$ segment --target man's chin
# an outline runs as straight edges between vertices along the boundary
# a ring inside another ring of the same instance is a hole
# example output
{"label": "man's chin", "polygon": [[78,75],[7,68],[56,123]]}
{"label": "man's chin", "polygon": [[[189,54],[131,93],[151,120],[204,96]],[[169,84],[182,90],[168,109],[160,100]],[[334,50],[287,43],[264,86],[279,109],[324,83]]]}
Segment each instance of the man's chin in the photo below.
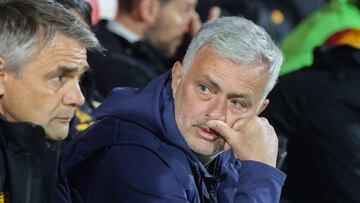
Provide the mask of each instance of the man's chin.
{"label": "man's chin", "polygon": [[223,148],[218,147],[216,148],[211,149],[211,147],[203,147],[201,148],[197,147],[195,148],[195,147],[191,149],[196,153],[196,154],[201,155],[205,157],[211,157],[216,156],[223,152],[224,151]]}
{"label": "man's chin", "polygon": [[46,135],[45,135],[47,139],[59,141],[63,140],[67,138],[69,132],[68,128],[66,129],[60,130],[60,129],[54,132],[55,131],[46,131]]}

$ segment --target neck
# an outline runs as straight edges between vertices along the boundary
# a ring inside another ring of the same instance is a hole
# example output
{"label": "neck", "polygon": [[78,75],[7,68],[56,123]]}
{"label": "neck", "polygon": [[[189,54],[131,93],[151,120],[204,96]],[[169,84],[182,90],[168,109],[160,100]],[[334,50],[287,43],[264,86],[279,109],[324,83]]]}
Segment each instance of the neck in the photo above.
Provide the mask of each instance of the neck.
{"label": "neck", "polygon": [[117,15],[115,19],[115,21],[116,21],[129,29],[135,33],[142,39],[144,38],[145,29],[146,27],[144,23],[138,21],[130,16],[126,15]]}
{"label": "neck", "polygon": [[217,154],[210,156],[202,155],[195,152],[194,152],[202,164],[206,167],[219,155]]}

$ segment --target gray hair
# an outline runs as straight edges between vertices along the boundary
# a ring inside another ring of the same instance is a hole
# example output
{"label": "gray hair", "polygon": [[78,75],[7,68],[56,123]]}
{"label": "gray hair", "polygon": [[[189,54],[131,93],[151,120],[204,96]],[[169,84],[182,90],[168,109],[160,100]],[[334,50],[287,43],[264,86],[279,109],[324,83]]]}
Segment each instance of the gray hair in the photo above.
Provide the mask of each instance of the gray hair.
{"label": "gray hair", "polygon": [[195,56],[200,49],[206,46],[211,48],[215,53],[221,57],[228,58],[239,64],[258,64],[263,63],[267,64],[268,68],[267,74],[268,74],[267,84],[264,91],[263,100],[265,98],[274,86],[277,80],[280,69],[283,59],[282,53],[264,29],[256,25],[252,22],[242,17],[224,17],[207,23],[202,26],[197,34],[193,39],[189,47],[183,60],[183,64],[184,68],[182,74],[183,76],[189,68]]}
{"label": "gray hair", "polygon": [[61,5],[51,0],[9,0],[0,2],[0,57],[5,58],[5,68],[16,75],[20,74],[24,65],[29,61],[42,49],[46,47],[57,34],[63,35],[77,41],[82,45],[89,50],[101,50],[98,40],[85,24]]}

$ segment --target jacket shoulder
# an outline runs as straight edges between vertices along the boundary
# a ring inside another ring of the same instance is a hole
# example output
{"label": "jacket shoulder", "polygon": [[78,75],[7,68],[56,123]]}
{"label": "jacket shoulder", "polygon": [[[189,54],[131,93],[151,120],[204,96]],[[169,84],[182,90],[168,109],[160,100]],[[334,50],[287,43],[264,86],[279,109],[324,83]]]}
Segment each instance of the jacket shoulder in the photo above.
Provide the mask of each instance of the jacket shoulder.
{"label": "jacket shoulder", "polygon": [[90,159],[82,164],[77,170],[72,171],[69,175],[69,179],[71,183],[71,190],[76,192],[82,198],[87,202],[110,202],[116,199],[120,199],[126,202],[186,202],[186,190],[178,180],[176,174],[166,162],[166,161],[159,157],[157,152],[148,147],[128,143],[115,145],[103,151],[96,154]]}
{"label": "jacket shoulder", "polygon": [[101,198],[115,199],[120,198],[129,202],[139,201],[138,197],[143,197],[144,202],[150,201],[161,202],[186,202],[189,191],[196,191],[196,187],[191,176],[191,170],[188,165],[184,153],[178,148],[170,145],[164,142],[156,135],[147,129],[129,122],[118,119],[104,119],[91,129],[98,134],[104,135],[112,131],[112,135],[113,143],[92,155],[89,159],[85,161],[70,172],[69,177],[73,191],[77,191],[83,197],[94,200],[105,201]]}

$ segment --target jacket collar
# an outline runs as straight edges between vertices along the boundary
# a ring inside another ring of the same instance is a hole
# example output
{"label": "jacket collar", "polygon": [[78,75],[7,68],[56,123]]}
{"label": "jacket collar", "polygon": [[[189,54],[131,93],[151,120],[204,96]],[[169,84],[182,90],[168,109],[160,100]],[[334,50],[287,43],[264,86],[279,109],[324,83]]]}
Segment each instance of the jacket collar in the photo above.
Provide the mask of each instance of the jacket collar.
{"label": "jacket collar", "polygon": [[26,156],[35,155],[35,157],[43,157],[45,153],[46,149],[50,148],[50,142],[45,139],[45,131],[41,126],[37,125],[27,122],[10,122],[5,120],[4,116],[0,115],[0,133],[3,138],[3,144],[5,149],[13,152],[17,154]]}

